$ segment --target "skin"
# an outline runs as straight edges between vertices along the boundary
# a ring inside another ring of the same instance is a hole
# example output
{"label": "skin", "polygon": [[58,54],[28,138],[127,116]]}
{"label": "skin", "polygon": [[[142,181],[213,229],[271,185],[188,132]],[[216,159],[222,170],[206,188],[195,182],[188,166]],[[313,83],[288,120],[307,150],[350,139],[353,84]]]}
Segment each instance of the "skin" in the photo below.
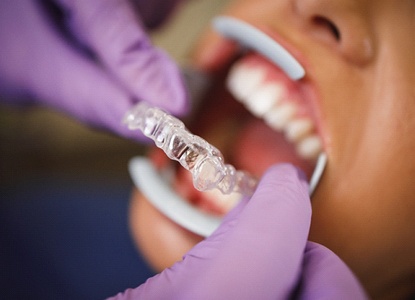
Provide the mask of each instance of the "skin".
{"label": "skin", "polygon": [[[307,75],[303,80],[304,84],[315,90],[318,96],[325,146],[329,162],[322,180],[312,199],[313,213],[310,240],[323,244],[340,256],[355,273],[371,297],[379,299],[399,299],[415,294],[413,283],[415,279],[415,158],[413,154],[415,147],[415,37],[415,1],[411,0],[292,0],[241,0],[233,3],[225,13],[239,18],[278,34],[305,66]],[[211,32],[205,38],[196,52],[195,62],[201,68],[215,72],[229,61],[235,46]],[[177,244],[189,240],[179,234]],[[139,217],[132,212],[132,218]],[[158,234],[154,231],[147,234]]]}

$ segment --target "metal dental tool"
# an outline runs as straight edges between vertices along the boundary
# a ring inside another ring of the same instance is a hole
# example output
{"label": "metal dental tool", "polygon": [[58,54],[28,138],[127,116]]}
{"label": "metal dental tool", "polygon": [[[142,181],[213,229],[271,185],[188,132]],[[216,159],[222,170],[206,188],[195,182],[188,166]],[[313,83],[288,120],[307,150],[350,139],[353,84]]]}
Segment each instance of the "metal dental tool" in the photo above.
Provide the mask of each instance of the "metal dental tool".
{"label": "metal dental tool", "polygon": [[144,135],[154,140],[156,146],[162,149],[170,159],[178,161],[183,167],[192,173],[194,187],[201,191],[211,190],[217,188],[224,194],[230,194],[236,192],[248,196],[252,196],[257,184],[257,179],[247,172],[237,170],[231,165],[224,163],[224,159],[220,151],[203,139],[190,133],[185,127],[183,122],[159,109],[151,107],[146,104],[141,102],[128,112],[123,121],[128,125],[129,129],[140,129]]}

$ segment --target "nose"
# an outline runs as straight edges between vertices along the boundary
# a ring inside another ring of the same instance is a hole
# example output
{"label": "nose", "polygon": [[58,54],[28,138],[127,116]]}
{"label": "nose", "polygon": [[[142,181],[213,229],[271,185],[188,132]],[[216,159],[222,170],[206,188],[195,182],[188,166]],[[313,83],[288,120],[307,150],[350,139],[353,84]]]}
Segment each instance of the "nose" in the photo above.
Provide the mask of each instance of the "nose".
{"label": "nose", "polygon": [[367,1],[361,0],[293,0],[294,11],[299,18],[303,29],[317,40],[326,44],[338,51],[345,59],[359,66],[364,65],[370,62],[374,55],[374,42],[368,10],[368,5]]}

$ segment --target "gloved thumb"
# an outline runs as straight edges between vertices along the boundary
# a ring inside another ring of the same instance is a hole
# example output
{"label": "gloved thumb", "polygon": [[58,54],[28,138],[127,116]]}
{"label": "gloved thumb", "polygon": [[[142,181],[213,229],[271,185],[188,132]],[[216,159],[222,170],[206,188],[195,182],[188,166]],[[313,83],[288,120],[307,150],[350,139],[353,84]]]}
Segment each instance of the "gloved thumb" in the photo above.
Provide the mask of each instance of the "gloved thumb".
{"label": "gloved thumb", "polygon": [[309,227],[311,211],[308,194],[308,186],[302,175],[292,165],[280,165],[270,168],[260,182],[257,190],[249,201],[245,201],[227,216],[223,224],[208,238],[200,243],[185,255],[184,259],[146,282],[135,290],[128,290],[123,294],[119,294],[116,299],[132,299],[136,298],[153,299],[285,299],[290,295],[298,280]]}
{"label": "gloved thumb", "polygon": [[355,276],[343,261],[329,249],[317,243],[309,242],[308,241],[304,257],[302,277],[298,295],[300,299],[350,299],[369,299]]}
{"label": "gloved thumb", "polygon": [[[255,193],[239,213],[228,221],[233,223],[227,232],[221,233],[221,225],[218,229],[220,236],[213,235],[213,239],[208,238],[209,246],[216,249],[215,266],[210,266],[203,274],[205,284],[215,287],[216,294],[212,291],[213,298],[225,296],[224,299],[283,299],[288,298],[297,282],[301,267],[302,258],[308,235],[311,217],[311,207],[308,192],[308,184],[303,173],[291,165],[281,164],[269,168],[262,178]],[[233,289],[228,288],[227,278],[231,278],[236,283]],[[199,254],[191,251],[193,256]],[[220,277],[216,272],[220,271]]]}
{"label": "gloved thumb", "polygon": [[153,105],[164,109],[174,114],[182,114],[188,110],[187,93],[178,68],[168,55],[160,49],[154,47],[146,33],[143,25],[136,14],[130,2],[126,0],[96,0],[84,1],[58,0],[68,12],[70,26],[75,37],[79,38],[98,58],[105,67],[109,69],[122,84],[139,100],[145,101]]}

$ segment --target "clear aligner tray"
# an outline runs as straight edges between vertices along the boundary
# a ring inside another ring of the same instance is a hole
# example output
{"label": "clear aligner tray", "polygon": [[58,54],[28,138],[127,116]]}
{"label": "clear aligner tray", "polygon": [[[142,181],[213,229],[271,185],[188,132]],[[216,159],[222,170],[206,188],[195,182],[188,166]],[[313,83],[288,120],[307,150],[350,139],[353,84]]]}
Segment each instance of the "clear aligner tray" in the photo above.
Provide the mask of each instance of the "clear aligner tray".
{"label": "clear aligner tray", "polygon": [[127,113],[124,120],[130,130],[140,129],[144,135],[150,138],[155,142],[156,146],[162,149],[170,159],[178,161],[183,167],[191,172],[193,179],[193,184],[196,189],[202,191],[211,190],[216,188],[224,194],[239,193],[250,197],[254,192],[257,185],[257,179],[247,172],[236,170],[232,165],[224,163],[224,159],[219,150],[200,137],[190,133],[181,121],[158,108],[152,107],[141,101]]}

